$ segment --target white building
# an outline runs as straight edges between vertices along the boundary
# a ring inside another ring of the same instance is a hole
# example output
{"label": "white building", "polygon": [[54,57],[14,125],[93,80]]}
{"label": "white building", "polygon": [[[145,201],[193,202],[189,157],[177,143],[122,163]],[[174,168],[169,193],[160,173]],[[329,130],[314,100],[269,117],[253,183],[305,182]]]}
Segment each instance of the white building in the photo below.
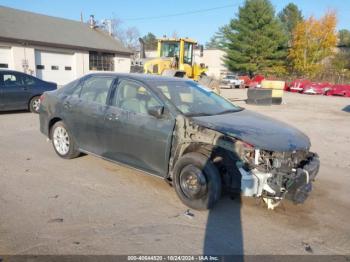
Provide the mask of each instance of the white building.
{"label": "white building", "polygon": [[194,61],[199,64],[204,63],[207,67],[208,65],[208,70],[206,74],[211,77],[213,77],[217,79],[220,79],[229,72],[223,61],[226,52],[220,49],[205,49],[203,50],[203,54],[204,55],[200,56],[200,50],[195,48],[194,53]]}
{"label": "white building", "polygon": [[24,72],[30,74],[47,81],[55,82],[59,85],[63,85],[72,80],[90,72],[103,71],[130,72],[130,57],[132,52],[124,47],[119,41],[100,29],[91,27],[87,24],[81,22],[48,16],[0,6],[0,68],[6,68]]}

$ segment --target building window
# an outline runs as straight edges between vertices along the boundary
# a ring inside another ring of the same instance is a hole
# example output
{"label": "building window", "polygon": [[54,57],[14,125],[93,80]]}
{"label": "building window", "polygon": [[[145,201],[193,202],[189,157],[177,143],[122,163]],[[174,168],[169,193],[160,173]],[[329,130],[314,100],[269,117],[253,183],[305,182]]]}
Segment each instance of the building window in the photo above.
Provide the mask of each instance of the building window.
{"label": "building window", "polygon": [[101,71],[114,71],[114,54],[110,53],[105,53],[90,51],[89,54],[89,68],[90,70]]}
{"label": "building window", "polygon": [[45,66],[43,65],[36,65],[36,69],[41,70],[45,69]]}
{"label": "building window", "polygon": [[8,68],[8,64],[0,63],[0,68]]}
{"label": "building window", "polygon": [[65,70],[67,71],[71,71],[73,69],[69,66],[65,66]]}
{"label": "building window", "polygon": [[51,65],[51,70],[59,70],[59,67],[54,65],[52,67]]}

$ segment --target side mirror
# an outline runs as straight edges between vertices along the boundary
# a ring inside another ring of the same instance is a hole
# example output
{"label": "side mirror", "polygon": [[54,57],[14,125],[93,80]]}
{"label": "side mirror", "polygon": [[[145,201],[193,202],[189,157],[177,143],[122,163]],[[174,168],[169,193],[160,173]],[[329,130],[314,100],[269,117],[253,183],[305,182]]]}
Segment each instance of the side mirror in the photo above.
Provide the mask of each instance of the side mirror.
{"label": "side mirror", "polygon": [[148,114],[157,118],[159,118],[163,115],[164,111],[164,106],[153,106],[149,108],[148,109]]}

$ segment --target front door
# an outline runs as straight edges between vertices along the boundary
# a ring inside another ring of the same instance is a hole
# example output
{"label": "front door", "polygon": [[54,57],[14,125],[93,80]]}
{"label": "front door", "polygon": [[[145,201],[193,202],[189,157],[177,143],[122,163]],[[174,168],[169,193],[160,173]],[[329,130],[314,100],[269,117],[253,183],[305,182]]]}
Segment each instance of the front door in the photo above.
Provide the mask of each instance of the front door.
{"label": "front door", "polygon": [[175,120],[169,113],[165,113],[162,117],[157,118],[148,114],[148,108],[162,105],[162,102],[143,84],[136,81],[121,78],[111,100],[110,105],[106,111],[104,128],[105,148],[106,149],[102,156],[119,161],[160,176],[166,176],[168,169],[168,163],[170,152],[172,135],[174,127]]}

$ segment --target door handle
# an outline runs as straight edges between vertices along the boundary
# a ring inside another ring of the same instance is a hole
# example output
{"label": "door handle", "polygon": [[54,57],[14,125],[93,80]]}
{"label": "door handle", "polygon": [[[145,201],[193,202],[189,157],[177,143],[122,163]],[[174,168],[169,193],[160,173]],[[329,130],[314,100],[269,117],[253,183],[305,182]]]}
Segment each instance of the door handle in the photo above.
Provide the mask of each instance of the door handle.
{"label": "door handle", "polygon": [[64,106],[64,108],[69,109],[71,108],[71,105],[68,101],[63,104]]}
{"label": "door handle", "polygon": [[116,120],[120,119],[119,118],[119,115],[114,113],[111,113],[106,115],[107,120],[111,121]]}
{"label": "door handle", "polygon": [[22,90],[27,91],[29,89],[26,87],[22,87]]}

